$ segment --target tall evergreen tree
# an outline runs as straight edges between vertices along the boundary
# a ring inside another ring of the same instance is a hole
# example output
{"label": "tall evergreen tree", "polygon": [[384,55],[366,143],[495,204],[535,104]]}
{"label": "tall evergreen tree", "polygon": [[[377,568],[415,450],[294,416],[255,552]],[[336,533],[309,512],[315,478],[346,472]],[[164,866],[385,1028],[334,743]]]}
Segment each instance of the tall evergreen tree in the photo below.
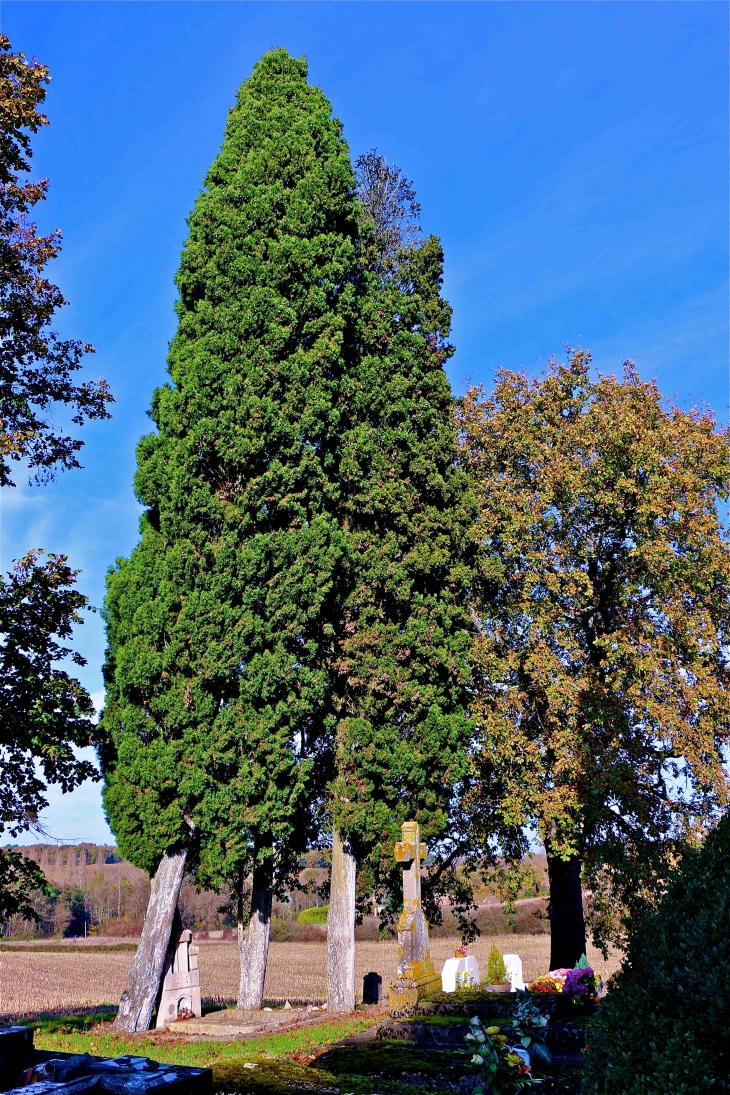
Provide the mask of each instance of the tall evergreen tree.
{"label": "tall evergreen tree", "polygon": [[[251,917],[241,944],[240,1006],[261,1006],[274,877],[283,878],[295,852],[306,844],[321,751],[331,716],[334,625],[339,613],[337,577],[348,545],[337,514],[344,378],[350,374],[355,330],[356,213],[353,171],[339,125],[323,92],[307,83],[306,63],[277,48],[263,57],[240,90],[226,127],[225,138],[189,220],[190,229],[177,279],[179,324],[167,361],[172,383],[156,390],[151,410],[158,431],[140,441],[135,489],[146,508],[139,546],[109,574],[104,766],[106,810],[121,849],[135,864],[154,871],[177,854],[207,882],[242,881],[252,872]],[[132,971],[120,1025],[133,1029],[148,1025],[161,964],[160,946]],[[171,873],[167,909],[178,895],[180,871]]]}
{"label": "tall evergreen tree", "polygon": [[450,805],[467,759],[466,681],[469,619],[465,604],[467,581],[464,546],[472,516],[466,479],[458,467],[452,395],[443,366],[454,351],[448,342],[451,309],[441,295],[443,253],[437,238],[419,239],[415,193],[399,172],[372,153],[360,159],[363,229],[360,259],[359,352],[350,392],[342,471],[342,523],[348,534],[347,595],[337,656],[335,770],[329,797],[333,834],[330,910],[328,921],[328,1000],[333,1011],[354,1007],[354,937],[357,867],[367,893],[393,879],[393,844],[405,819],[418,820],[424,839],[434,846],[448,833]]}

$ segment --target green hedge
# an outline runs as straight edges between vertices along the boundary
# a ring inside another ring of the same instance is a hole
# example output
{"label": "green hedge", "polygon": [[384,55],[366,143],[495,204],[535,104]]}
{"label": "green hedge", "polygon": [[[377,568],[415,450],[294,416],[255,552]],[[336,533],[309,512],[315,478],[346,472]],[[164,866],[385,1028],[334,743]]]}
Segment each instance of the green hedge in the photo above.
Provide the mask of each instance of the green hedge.
{"label": "green hedge", "polygon": [[303,910],[298,916],[298,922],[304,924],[327,924],[328,906],[321,906],[319,907],[313,907]]}
{"label": "green hedge", "polygon": [[629,943],[626,960],[611,990],[591,1023],[582,1092],[586,1095],[690,1095],[727,1090],[730,1061],[730,814],[726,814],[699,852],[684,858],[658,908],[644,916]]}

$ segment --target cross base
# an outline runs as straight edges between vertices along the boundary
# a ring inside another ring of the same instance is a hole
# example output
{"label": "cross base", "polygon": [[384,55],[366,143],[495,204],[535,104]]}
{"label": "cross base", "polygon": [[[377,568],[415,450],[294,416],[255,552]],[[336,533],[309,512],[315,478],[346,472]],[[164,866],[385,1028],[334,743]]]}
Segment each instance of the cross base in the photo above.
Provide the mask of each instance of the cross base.
{"label": "cross base", "polygon": [[418,1000],[422,997],[441,990],[441,978],[436,972],[429,953],[424,959],[414,962],[405,969],[402,975],[397,975],[390,987],[389,996],[389,1007],[390,1015],[394,1017],[413,1014],[417,1009]]}

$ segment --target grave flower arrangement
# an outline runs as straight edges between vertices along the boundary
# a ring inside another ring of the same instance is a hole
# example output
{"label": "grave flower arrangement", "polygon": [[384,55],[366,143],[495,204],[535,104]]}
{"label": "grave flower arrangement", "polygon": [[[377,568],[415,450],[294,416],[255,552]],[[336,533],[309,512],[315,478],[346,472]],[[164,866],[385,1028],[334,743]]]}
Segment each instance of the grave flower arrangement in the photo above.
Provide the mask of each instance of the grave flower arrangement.
{"label": "grave flower arrangement", "polygon": [[484,1029],[478,1016],[470,1019],[470,1030],[465,1037],[469,1048],[473,1050],[472,1063],[480,1068],[480,1081],[474,1091],[474,1095],[514,1095],[539,1082],[532,1076],[529,1064],[529,1054],[521,1046],[515,1047],[508,1044],[508,1037],[502,1033],[499,1026],[494,1026]]}
{"label": "grave flower arrangement", "polygon": [[574,969],[561,968],[553,970],[532,982],[529,987],[530,992],[539,993],[561,993],[574,996],[597,997],[598,987],[595,971],[588,964],[586,957],[582,955]]}
{"label": "grave flower arrangement", "polygon": [[565,977],[559,975],[564,971],[553,971],[553,972],[540,976],[530,983],[529,987],[529,991],[535,993],[546,993],[557,994],[562,993],[565,982]]}
{"label": "grave flower arrangement", "polygon": [[569,970],[562,989],[562,993],[592,997],[596,996],[597,990],[595,973],[593,969],[586,965],[585,967]]}

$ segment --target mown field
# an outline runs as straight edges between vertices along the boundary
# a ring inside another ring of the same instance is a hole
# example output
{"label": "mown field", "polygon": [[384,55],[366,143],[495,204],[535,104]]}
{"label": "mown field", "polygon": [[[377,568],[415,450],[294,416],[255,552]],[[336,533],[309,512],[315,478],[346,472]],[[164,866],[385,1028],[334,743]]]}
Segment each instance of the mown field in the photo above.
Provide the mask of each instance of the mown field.
{"label": "mown field", "polygon": [[[118,1001],[133,955],[128,951],[85,951],[81,948],[70,947],[62,952],[48,952],[22,949],[0,951],[0,1016],[32,1015],[40,1011],[91,1006]],[[325,943],[272,943],[265,988],[265,996],[272,1001],[324,1000],[326,982]],[[233,1001],[237,992],[238,958],[235,942],[200,941],[201,984],[204,1000],[223,1003]],[[549,962],[549,937],[545,935],[513,935],[480,938],[471,949],[484,970],[489,948],[495,943],[506,953],[518,953],[522,958],[525,977],[529,980],[547,971]],[[358,942],[356,949],[357,986],[361,990],[363,974],[371,970],[380,973],[386,986],[391,979],[397,964],[397,947],[394,941],[382,942]],[[438,971],[445,959],[452,956],[458,939],[432,939],[432,955]],[[621,957],[614,953],[606,963],[597,951],[589,947],[588,957],[604,979],[618,967]]]}

